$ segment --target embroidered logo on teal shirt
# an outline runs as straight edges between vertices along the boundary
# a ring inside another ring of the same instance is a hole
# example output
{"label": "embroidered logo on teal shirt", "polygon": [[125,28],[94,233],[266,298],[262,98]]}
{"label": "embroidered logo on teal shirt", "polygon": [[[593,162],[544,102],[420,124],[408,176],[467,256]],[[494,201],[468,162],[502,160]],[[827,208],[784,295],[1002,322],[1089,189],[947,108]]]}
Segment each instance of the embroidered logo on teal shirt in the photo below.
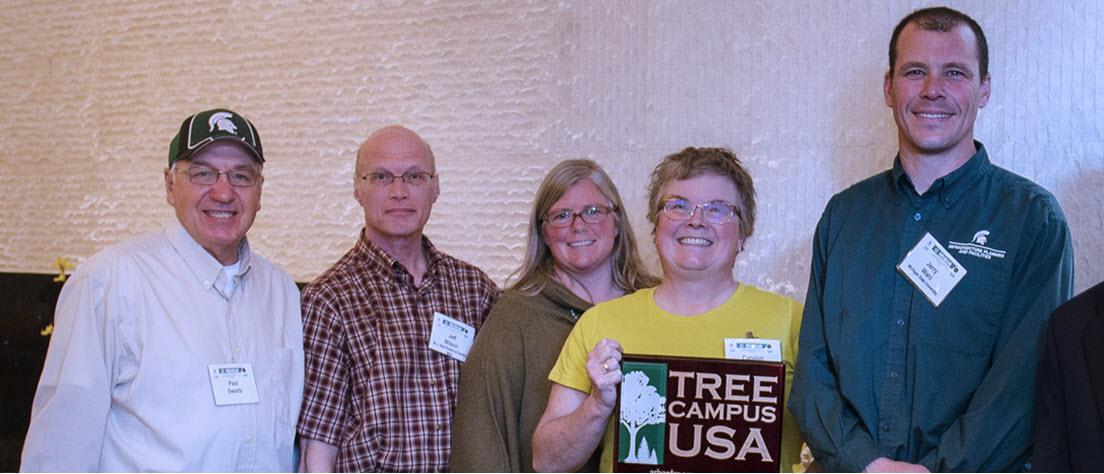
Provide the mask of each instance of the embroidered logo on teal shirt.
{"label": "embroidered logo on teal shirt", "polygon": [[987,246],[990,234],[990,230],[978,230],[969,243],[949,241],[947,247],[949,249],[957,252],[961,255],[968,255],[989,260],[996,258],[1004,259],[1006,251],[992,248]]}

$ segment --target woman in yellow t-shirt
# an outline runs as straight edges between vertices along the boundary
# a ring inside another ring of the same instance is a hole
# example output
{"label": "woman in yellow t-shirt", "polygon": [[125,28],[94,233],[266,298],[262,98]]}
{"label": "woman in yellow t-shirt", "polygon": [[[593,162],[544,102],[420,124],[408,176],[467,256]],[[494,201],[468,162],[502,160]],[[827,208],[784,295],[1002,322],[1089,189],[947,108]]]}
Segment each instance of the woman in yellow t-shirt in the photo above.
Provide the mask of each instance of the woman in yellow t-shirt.
{"label": "woman in yellow t-shirt", "polygon": [[[744,338],[749,332],[759,338],[780,340],[786,376],[786,396],[792,379],[802,307],[795,300],[736,282],[732,274],[733,263],[755,227],[755,194],[750,174],[730,151],[720,148],[689,148],[666,157],[652,173],[649,188],[649,215],[663,273],[661,285],[597,305],[586,312],[572,330],[549,377],[553,384],[548,403],[533,438],[534,468],[539,471],[571,471],[577,469],[597,446],[602,445],[601,470],[612,471],[614,424],[610,422],[622,376],[619,364],[623,353],[724,358],[724,338]],[[781,469],[788,472],[798,461],[802,437],[790,414],[784,411]]]}

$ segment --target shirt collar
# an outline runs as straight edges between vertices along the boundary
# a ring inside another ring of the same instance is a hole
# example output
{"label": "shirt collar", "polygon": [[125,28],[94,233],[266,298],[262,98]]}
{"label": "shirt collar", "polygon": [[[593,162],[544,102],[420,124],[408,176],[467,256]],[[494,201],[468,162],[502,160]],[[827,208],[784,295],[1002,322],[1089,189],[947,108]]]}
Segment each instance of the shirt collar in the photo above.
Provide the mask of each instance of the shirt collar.
{"label": "shirt collar", "polygon": [[[177,219],[169,219],[165,224],[165,230],[167,237],[175,251],[181,256],[188,267],[204,289],[214,288],[221,293],[222,284],[221,280],[223,265],[205,249],[201,247],[180,223]],[[244,237],[238,248],[240,265],[234,277],[240,277],[248,273],[252,265],[251,251],[247,239]]]}
{"label": "shirt collar", "polygon": [[[355,247],[357,252],[361,257],[369,271],[378,275],[384,275],[388,281],[394,281],[403,278],[407,279],[412,278],[403,265],[397,260],[367,238],[365,229],[363,227]],[[439,263],[443,260],[444,255],[436,249],[428,237],[423,234],[422,238],[423,253],[426,259],[426,271],[422,282],[432,280]]]}
{"label": "shirt collar", "polygon": [[[932,195],[937,195],[944,207],[949,208],[968,191],[973,188],[981,177],[988,173],[991,167],[986,150],[981,142],[973,141],[977,151],[966,163],[950,173],[934,181],[928,191]],[[895,158],[891,172],[892,186],[898,197],[897,202],[905,195],[915,196],[916,192],[902,165],[901,165],[899,153]]]}

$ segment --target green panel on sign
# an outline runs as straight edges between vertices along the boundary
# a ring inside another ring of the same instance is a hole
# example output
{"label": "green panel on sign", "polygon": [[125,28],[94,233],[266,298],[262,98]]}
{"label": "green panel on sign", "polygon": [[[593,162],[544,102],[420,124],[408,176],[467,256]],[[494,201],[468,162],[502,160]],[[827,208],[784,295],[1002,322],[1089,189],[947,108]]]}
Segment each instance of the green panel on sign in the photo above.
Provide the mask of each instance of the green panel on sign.
{"label": "green panel on sign", "polygon": [[625,463],[657,465],[664,463],[666,435],[666,400],[668,371],[666,363],[626,362],[622,364],[622,382],[620,386],[619,439],[617,454],[618,461]]}

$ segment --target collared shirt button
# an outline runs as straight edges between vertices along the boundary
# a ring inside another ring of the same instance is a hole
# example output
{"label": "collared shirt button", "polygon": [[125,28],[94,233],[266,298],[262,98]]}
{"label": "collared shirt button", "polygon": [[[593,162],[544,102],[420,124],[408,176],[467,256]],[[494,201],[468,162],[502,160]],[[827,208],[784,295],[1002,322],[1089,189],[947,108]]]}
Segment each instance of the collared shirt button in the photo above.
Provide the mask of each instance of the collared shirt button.
{"label": "collared shirt button", "polygon": [[902,318],[896,320],[896,325],[899,326],[903,326],[905,323],[904,319]]}
{"label": "collared shirt button", "polygon": [[881,426],[882,430],[884,431],[888,431],[890,428],[890,424],[888,423],[883,423]]}
{"label": "collared shirt button", "polygon": [[889,375],[890,375],[890,378],[896,380],[898,377],[898,373],[895,371],[891,371]]}
{"label": "collared shirt button", "polygon": [[253,436],[252,434],[248,434],[246,437],[246,441],[247,443],[251,443],[253,440]]}
{"label": "collared shirt button", "polygon": [[918,212],[916,213],[915,213],[913,217],[915,221],[920,221],[922,218],[922,214]]}

